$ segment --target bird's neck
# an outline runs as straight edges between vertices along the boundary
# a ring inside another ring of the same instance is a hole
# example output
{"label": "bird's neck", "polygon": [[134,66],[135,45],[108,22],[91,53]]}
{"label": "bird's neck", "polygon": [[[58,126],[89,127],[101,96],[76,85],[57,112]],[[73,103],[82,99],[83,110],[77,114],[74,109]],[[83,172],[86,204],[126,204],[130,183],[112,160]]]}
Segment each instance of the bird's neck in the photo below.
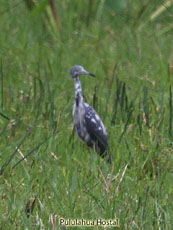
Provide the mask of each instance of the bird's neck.
{"label": "bird's neck", "polygon": [[83,100],[82,87],[80,81],[78,77],[76,77],[74,78],[75,90],[75,102],[77,106],[78,106],[80,102],[83,102]]}

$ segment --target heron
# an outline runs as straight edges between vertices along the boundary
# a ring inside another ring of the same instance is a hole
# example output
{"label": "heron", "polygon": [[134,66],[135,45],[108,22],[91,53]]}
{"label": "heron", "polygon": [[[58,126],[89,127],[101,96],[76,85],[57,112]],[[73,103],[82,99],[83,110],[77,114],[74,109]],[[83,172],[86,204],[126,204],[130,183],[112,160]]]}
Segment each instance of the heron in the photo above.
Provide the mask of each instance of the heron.
{"label": "heron", "polygon": [[85,70],[83,66],[77,65],[76,65],[71,68],[70,73],[70,74],[74,80],[75,90],[75,99],[73,109],[73,116],[75,129],[80,139],[84,142],[90,147],[96,150],[96,151],[102,158],[106,158],[108,163],[111,164],[112,160],[112,157],[109,151],[107,133],[104,125],[100,117],[97,113],[89,104],[85,102],[82,91],[82,87],[79,78],[79,76],[84,75],[95,77],[95,75]]}

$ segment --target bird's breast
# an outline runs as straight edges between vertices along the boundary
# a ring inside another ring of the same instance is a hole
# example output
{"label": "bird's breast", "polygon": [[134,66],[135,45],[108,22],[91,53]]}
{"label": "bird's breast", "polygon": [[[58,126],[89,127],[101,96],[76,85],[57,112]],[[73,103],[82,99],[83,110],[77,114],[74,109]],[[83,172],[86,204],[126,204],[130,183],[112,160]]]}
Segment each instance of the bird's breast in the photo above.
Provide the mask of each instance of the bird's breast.
{"label": "bird's breast", "polygon": [[86,129],[85,118],[85,109],[82,103],[79,103],[78,106],[75,102],[74,104],[73,111],[73,115],[75,127],[77,133],[82,140],[86,142],[88,141],[90,137]]}

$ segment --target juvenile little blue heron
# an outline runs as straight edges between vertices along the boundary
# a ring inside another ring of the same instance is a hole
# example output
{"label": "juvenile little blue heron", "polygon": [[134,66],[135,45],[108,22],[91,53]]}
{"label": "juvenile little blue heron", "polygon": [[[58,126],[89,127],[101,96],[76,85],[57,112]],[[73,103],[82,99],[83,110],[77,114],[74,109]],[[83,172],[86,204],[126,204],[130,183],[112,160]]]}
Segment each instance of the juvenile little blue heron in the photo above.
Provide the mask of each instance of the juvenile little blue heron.
{"label": "juvenile little blue heron", "polygon": [[70,73],[73,79],[74,79],[75,89],[75,100],[73,110],[73,115],[75,127],[76,131],[78,135],[88,146],[93,148],[99,153],[102,158],[106,157],[108,163],[111,163],[112,159],[111,155],[109,152],[108,148],[108,144],[107,133],[105,128],[101,119],[97,113],[89,104],[85,102],[83,97],[81,84],[79,78],[80,75],[86,75],[90,76],[95,77],[95,75],[85,70],[82,66],[76,65],[71,68]]}

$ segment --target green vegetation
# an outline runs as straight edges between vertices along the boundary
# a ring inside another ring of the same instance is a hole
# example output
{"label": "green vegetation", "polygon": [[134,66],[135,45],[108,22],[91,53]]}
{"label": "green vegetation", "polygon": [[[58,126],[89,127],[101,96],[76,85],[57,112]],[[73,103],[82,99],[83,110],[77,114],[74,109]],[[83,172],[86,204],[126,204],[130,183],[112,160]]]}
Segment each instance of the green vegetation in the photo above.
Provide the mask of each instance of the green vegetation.
{"label": "green vegetation", "polygon": [[[173,223],[173,185],[172,181],[173,173],[173,57],[171,53],[172,31],[172,12],[173,6],[171,1],[165,1],[129,0],[118,1],[110,0],[94,0],[82,1],[78,0],[50,1],[16,1],[5,0],[1,2],[0,25],[1,30],[0,39],[0,165],[1,169],[0,182],[0,229],[67,229],[58,225],[59,218],[84,219],[108,219],[119,218],[120,229],[147,229],[172,229]],[[81,77],[83,87],[86,100],[94,106],[103,119],[108,132],[110,149],[114,159],[111,167],[93,151],[89,153],[86,147],[75,134],[73,128],[72,110],[74,98],[74,84],[69,74],[69,70],[75,64],[82,65],[88,70],[96,74],[97,78]],[[90,229],[104,229],[99,226]],[[70,229],[82,229],[76,227]]]}

